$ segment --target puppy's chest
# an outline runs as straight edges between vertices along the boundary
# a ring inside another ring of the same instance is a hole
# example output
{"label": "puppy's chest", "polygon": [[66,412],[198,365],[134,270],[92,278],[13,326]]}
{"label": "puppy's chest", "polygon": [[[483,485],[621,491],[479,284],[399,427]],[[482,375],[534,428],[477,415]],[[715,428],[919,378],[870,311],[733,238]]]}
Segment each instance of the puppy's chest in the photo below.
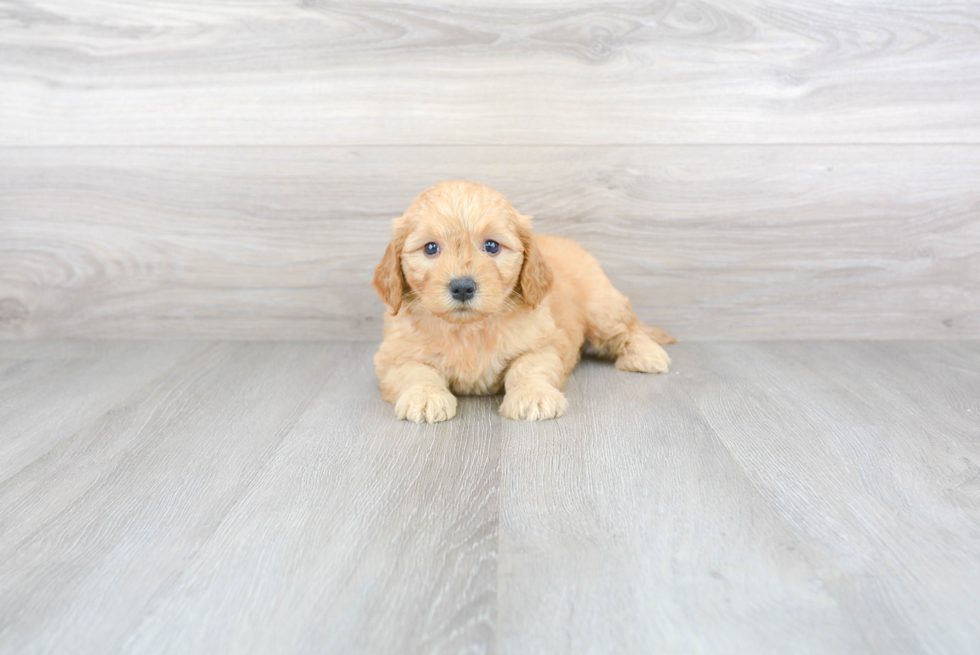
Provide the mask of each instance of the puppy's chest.
{"label": "puppy's chest", "polygon": [[464,336],[456,339],[448,339],[439,353],[433,353],[434,364],[443,373],[454,393],[466,395],[477,395],[498,393],[502,388],[504,375],[509,364],[517,354],[502,346],[497,339],[477,338],[468,338]]}

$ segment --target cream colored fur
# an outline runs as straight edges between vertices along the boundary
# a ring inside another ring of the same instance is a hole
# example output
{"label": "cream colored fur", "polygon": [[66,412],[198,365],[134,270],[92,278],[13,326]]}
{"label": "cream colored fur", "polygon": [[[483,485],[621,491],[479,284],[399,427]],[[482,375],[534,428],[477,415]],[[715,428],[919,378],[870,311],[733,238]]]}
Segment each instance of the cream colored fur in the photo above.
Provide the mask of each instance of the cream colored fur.
{"label": "cream colored fur", "polygon": [[[635,316],[626,297],[614,288],[593,256],[569,239],[531,233],[531,218],[518,213],[499,192],[473,182],[453,181],[441,183],[421,193],[404,215],[394,221],[392,238],[372,282],[390,310],[385,317],[384,340],[374,360],[384,398],[393,404],[398,418],[430,423],[453,418],[457,407],[456,395],[493,394],[506,391],[499,411],[507,418],[533,420],[556,418],[564,413],[567,401],[560,390],[584,348],[597,356],[614,360],[618,370],[665,373],[671,360],[661,345],[674,341],[659,329],[645,326]],[[455,277],[472,277],[478,286],[475,297],[464,305],[452,299],[447,285]],[[500,243],[500,252],[492,256],[482,249],[487,238]],[[441,252],[428,257],[422,249],[429,242],[437,243]]]}

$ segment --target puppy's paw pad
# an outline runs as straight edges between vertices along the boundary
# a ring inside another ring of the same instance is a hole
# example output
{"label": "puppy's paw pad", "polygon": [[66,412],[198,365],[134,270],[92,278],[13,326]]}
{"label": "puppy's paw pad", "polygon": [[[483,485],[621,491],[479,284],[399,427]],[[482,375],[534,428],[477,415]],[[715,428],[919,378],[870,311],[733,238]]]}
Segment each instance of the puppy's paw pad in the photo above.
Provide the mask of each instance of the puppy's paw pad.
{"label": "puppy's paw pad", "polygon": [[553,387],[547,386],[537,387],[517,387],[506,392],[500,411],[505,417],[516,420],[526,420],[531,421],[553,419],[563,415],[567,407],[567,402],[563,394]]}
{"label": "puppy's paw pad", "polygon": [[397,418],[419,423],[425,422],[432,423],[448,420],[455,416],[457,408],[457,399],[453,394],[444,388],[432,387],[419,387],[405,391],[398,399],[395,404],[395,410]]}
{"label": "puppy's paw pad", "polygon": [[649,373],[666,373],[669,369],[671,359],[665,350],[658,344],[649,339],[629,343],[626,350],[615,362],[615,367],[620,370]]}

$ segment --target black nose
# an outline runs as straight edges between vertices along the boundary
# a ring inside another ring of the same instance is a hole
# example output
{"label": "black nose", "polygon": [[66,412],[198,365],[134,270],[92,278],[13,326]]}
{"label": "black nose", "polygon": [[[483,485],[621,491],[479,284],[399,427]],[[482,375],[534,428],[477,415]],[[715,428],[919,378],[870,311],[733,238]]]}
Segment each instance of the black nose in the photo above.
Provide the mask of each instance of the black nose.
{"label": "black nose", "polygon": [[458,301],[464,302],[470,299],[475,295],[476,289],[476,284],[473,278],[456,278],[451,281],[449,287],[450,292],[453,298]]}

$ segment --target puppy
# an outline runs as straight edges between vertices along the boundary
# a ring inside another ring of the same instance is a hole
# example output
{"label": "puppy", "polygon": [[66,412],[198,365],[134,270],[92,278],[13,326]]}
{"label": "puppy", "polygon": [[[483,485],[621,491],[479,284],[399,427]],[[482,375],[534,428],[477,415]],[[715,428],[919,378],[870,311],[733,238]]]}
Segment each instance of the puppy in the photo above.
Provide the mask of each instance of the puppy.
{"label": "puppy", "polygon": [[453,418],[458,404],[454,394],[477,395],[506,392],[499,411],[508,418],[533,421],[558,417],[566,411],[566,400],[560,389],[585,348],[592,354],[615,361],[616,369],[652,373],[666,373],[671,360],[661,345],[675,341],[661,330],[644,326],[635,316],[626,297],[614,288],[594,258],[570,239],[531,234],[531,217],[519,214],[500,193],[480,184],[463,181],[438,183],[418,196],[403,216],[394,220],[392,239],[374,274],[373,285],[390,310],[385,316],[384,339],[374,360],[384,399],[393,404],[398,419],[432,423]]}

